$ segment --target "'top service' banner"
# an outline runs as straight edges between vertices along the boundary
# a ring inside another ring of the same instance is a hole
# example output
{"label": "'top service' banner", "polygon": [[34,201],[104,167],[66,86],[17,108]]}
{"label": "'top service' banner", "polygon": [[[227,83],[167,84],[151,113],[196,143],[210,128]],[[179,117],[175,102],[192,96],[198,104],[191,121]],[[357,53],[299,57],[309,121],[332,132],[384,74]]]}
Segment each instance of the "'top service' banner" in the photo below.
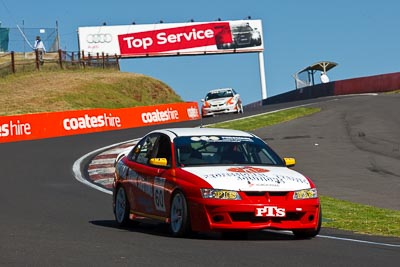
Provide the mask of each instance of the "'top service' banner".
{"label": "'top service' banner", "polygon": [[137,25],[105,26],[87,27],[79,27],[78,29],[80,50],[85,54],[93,54],[102,53],[124,57],[159,56],[177,55],[222,53],[251,52],[259,52],[264,50],[263,46],[262,25],[260,20],[240,20],[238,21],[200,22],[180,23],[168,23]]}

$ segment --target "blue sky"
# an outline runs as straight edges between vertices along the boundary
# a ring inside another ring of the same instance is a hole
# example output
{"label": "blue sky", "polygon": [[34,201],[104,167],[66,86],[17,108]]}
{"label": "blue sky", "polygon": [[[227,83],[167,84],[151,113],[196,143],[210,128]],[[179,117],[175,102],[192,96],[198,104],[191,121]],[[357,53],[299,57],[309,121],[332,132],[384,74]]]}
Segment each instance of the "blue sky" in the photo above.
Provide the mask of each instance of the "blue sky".
{"label": "blue sky", "polygon": [[[206,0],[198,1],[168,0],[136,1],[132,0],[96,1],[71,0],[63,2],[48,1],[0,0],[0,19],[3,27],[15,27],[23,22],[26,28],[54,27],[57,20],[59,27],[61,48],[68,51],[78,51],[78,44],[76,30],[84,26],[98,26],[105,22],[109,25],[120,25],[131,24],[133,20],[138,24],[152,24],[162,20],[166,23],[186,22],[192,19],[196,21],[231,20],[239,20],[249,16],[253,19],[262,19],[264,40],[264,59],[267,93],[267,97],[294,90],[295,84],[292,75],[299,70],[318,61],[335,61],[339,65],[328,73],[331,80],[340,80],[400,71],[400,1],[395,0],[367,1],[355,0],[318,1],[310,0],[281,0],[277,1],[263,0],[230,1]],[[261,100],[261,86],[257,52],[247,54],[171,57],[144,59],[129,59],[121,61],[121,71],[140,73],[159,79],[170,86],[186,101],[199,101],[211,89],[225,87],[233,87],[240,93],[245,104]]]}

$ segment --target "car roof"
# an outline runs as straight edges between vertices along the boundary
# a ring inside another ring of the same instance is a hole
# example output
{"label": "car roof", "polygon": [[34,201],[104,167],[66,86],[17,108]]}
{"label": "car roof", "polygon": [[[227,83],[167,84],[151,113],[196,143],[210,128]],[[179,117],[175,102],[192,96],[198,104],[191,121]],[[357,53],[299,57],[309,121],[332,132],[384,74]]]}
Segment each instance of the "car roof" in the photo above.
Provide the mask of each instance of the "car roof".
{"label": "car roof", "polygon": [[214,89],[209,91],[208,93],[212,93],[224,91],[231,91],[234,89],[230,88],[221,88],[219,89]]}
{"label": "car roof", "polygon": [[239,130],[228,129],[216,128],[193,128],[187,127],[189,128],[168,128],[160,130],[156,130],[152,132],[160,132],[169,135],[172,139],[176,137],[187,136],[204,136],[202,135],[208,136],[212,135],[219,136],[223,135],[224,136],[234,136],[249,137],[253,137],[255,136],[247,132]]}

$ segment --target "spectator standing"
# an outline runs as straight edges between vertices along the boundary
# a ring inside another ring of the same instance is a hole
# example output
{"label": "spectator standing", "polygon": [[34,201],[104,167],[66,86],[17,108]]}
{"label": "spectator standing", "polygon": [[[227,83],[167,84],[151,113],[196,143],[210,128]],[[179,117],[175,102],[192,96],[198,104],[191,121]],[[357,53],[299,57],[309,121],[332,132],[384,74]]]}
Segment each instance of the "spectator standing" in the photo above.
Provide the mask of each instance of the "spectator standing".
{"label": "spectator standing", "polygon": [[328,83],[329,82],[329,78],[325,72],[321,72],[321,77],[320,75],[321,83]]}
{"label": "spectator standing", "polygon": [[34,45],[34,49],[38,51],[38,58],[41,65],[44,63],[43,56],[46,52],[46,50],[43,41],[42,41],[40,36],[37,36]]}

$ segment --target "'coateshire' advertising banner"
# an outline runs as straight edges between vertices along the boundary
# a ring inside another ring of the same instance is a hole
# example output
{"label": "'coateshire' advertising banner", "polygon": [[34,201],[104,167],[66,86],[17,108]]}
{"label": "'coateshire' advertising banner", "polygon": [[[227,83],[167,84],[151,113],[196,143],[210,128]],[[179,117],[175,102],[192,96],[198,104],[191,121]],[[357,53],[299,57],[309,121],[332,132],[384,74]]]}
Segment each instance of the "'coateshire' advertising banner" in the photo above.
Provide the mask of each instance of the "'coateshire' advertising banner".
{"label": "'coateshire' advertising banner", "polygon": [[101,54],[117,55],[123,57],[163,56],[225,53],[248,52],[259,52],[264,50],[263,43],[262,25],[261,20],[239,20],[235,21],[194,22],[180,23],[167,23],[136,25],[104,26],[86,27],[78,27],[78,35],[80,51],[86,55]]}
{"label": "'coateshire' advertising banner", "polygon": [[201,119],[200,116],[197,102],[182,102],[184,103],[163,104],[163,105],[140,107],[117,109],[96,109],[58,112],[31,114],[11,116],[4,116],[0,117],[0,143],[28,140],[89,133],[139,127]]}

